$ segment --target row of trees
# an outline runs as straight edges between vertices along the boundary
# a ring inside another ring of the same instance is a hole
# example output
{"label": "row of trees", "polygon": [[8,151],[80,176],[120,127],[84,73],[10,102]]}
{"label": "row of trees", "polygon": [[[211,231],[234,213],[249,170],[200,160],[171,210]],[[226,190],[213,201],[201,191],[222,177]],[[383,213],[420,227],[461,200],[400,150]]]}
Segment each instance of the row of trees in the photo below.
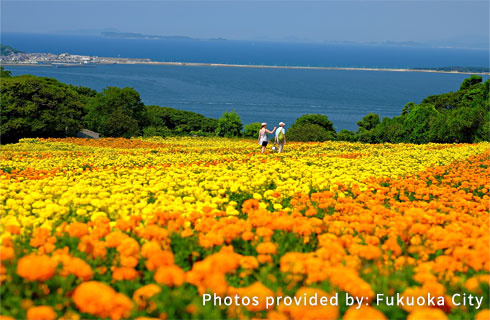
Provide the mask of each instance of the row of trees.
{"label": "row of trees", "polygon": [[[229,135],[223,126],[227,125],[222,120],[212,119],[196,113],[158,106],[145,106],[142,102],[138,92],[131,88],[125,88],[109,87],[100,92],[84,87],[80,87],[64,84],[54,79],[27,75],[12,77],[10,73],[1,68],[1,86],[0,90],[1,124],[0,132],[3,143],[17,142],[20,138],[31,137],[58,137],[75,136],[83,127],[97,132],[106,137],[127,137],[144,135],[148,136],[189,135],[204,135],[225,134]],[[230,134],[237,135],[232,130]]]}
{"label": "row of trees", "polygon": [[[225,137],[241,137],[256,138],[260,127],[260,123],[253,123],[243,126],[240,117],[235,111],[224,113],[220,119],[212,119],[196,113],[158,106],[147,106],[143,104],[138,92],[131,88],[108,87],[101,92],[84,87],[79,87],[65,84],[53,79],[27,75],[12,77],[10,72],[1,69],[1,103],[1,138],[4,143],[15,142],[24,137],[59,137],[74,136],[84,127],[108,137],[189,135],[215,135]],[[406,105],[398,117],[380,119],[379,115],[370,113],[357,123],[359,129],[355,132],[344,130],[336,132],[331,121],[325,115],[311,114],[300,116],[287,132],[288,141],[321,141],[332,140],[359,141],[372,143],[391,142],[408,142],[415,143],[438,142],[475,142],[489,139],[490,126],[489,111],[489,80],[482,82],[482,77],[472,76],[463,82],[459,91],[427,97],[419,105],[411,102]]]}

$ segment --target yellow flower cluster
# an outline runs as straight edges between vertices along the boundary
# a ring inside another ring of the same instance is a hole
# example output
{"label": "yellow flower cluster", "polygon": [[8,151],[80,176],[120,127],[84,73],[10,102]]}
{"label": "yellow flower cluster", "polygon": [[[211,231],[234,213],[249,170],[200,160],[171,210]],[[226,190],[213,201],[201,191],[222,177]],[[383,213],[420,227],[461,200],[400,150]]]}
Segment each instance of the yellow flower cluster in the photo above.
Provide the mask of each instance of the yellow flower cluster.
{"label": "yellow flower cluster", "polygon": [[[50,229],[53,221],[60,219],[73,221],[85,218],[94,221],[97,217],[126,218],[132,215],[142,215],[145,219],[157,209],[178,212],[185,215],[201,211],[205,207],[225,211],[230,215],[239,215],[233,195],[243,193],[250,194],[264,205],[271,202],[276,210],[282,209],[282,199],[301,193],[305,194],[319,190],[335,190],[337,182],[347,186],[358,185],[361,191],[366,191],[366,180],[372,177],[397,177],[415,173],[435,165],[444,165],[487,150],[488,144],[450,146],[446,148],[440,148],[436,145],[367,145],[335,142],[300,144],[291,144],[287,154],[272,154],[264,156],[256,152],[254,143],[247,141],[220,139],[198,139],[184,138],[163,140],[155,138],[149,141],[151,149],[136,143],[113,148],[106,146],[91,146],[90,142],[67,143],[25,139],[18,144],[3,147],[0,203],[0,211],[5,225],[42,226]],[[274,191],[282,196],[273,197]],[[340,191],[339,196],[346,196]]]}
{"label": "yellow flower cluster", "polygon": [[[0,286],[5,297],[0,315],[31,319],[126,318],[236,318],[267,317],[271,319],[384,319],[388,318],[435,319],[488,316],[490,304],[488,294],[490,263],[487,258],[490,253],[489,143],[448,145],[382,144],[378,145],[338,142],[310,143],[288,143],[286,152],[262,154],[254,141],[216,138],[122,139],[24,139],[17,144],[4,146],[1,151],[0,186]],[[331,298],[341,293],[370,300],[370,305],[361,307],[287,305],[282,302],[269,309],[265,302],[268,298],[321,296]],[[415,307],[372,304],[378,293],[388,296],[399,294],[406,299],[424,297],[430,294],[440,297],[444,303],[436,307],[425,305]],[[258,298],[256,305],[206,308],[199,297],[208,293],[223,297]],[[457,293],[483,296],[481,311],[472,306],[454,305],[450,295]]]}

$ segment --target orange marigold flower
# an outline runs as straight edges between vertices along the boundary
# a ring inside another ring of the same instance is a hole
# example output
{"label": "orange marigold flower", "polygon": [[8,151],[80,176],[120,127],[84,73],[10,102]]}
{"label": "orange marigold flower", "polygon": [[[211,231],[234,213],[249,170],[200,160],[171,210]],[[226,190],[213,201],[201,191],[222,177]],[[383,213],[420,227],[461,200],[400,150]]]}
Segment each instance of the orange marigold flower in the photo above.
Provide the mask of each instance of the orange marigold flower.
{"label": "orange marigold flower", "polygon": [[172,252],[170,251],[154,251],[148,258],[145,264],[148,270],[151,271],[156,270],[158,267],[169,266],[174,264],[174,256]]}
{"label": "orange marigold flower", "polygon": [[23,278],[32,281],[45,281],[49,279],[55,275],[57,264],[51,257],[44,255],[30,254],[19,259],[17,266],[17,274]]}
{"label": "orange marigold flower", "polygon": [[254,233],[250,231],[247,231],[243,233],[241,237],[244,241],[249,241],[254,238]]}
{"label": "orange marigold flower", "polygon": [[69,225],[67,230],[68,234],[72,237],[80,238],[85,235],[89,234],[89,229],[87,225],[88,224],[77,222],[76,222]]}
{"label": "orange marigold flower", "polygon": [[156,272],[154,276],[155,281],[158,283],[164,284],[171,287],[174,286],[179,286],[183,284],[185,279],[185,272],[179,267],[174,265],[172,266],[159,267]]}
{"label": "orange marigold flower", "polygon": [[240,266],[245,269],[254,269],[258,268],[259,264],[257,258],[253,256],[245,256],[240,259]]}
{"label": "orange marigold flower", "polygon": [[11,247],[7,247],[1,246],[0,249],[0,261],[10,260],[14,258],[15,256],[14,249]]}
{"label": "orange marigold flower", "polygon": [[269,255],[267,255],[259,254],[257,257],[258,262],[262,263],[260,264],[264,264],[270,262],[272,262],[273,261],[271,256]]}
{"label": "orange marigold flower", "polygon": [[126,237],[117,247],[117,251],[122,255],[127,256],[134,256],[138,255],[140,250],[140,246],[138,242],[134,239],[130,237]]}
{"label": "orange marigold flower", "polygon": [[125,239],[129,238],[129,236],[119,231],[114,231],[105,236],[105,240],[107,247],[112,248],[114,248],[120,245]]}
{"label": "orange marigold flower", "polygon": [[57,319],[57,314],[53,309],[52,307],[48,306],[36,306],[28,309],[27,312],[26,316],[27,320],[52,320]]}
{"label": "orange marigold flower", "polygon": [[133,256],[126,256],[122,255],[120,258],[120,265],[126,267],[131,267],[129,268],[136,267],[138,264],[138,258]]}
{"label": "orange marigold flower", "polygon": [[93,272],[89,264],[83,260],[77,257],[70,257],[65,263],[64,261],[64,266],[63,271],[67,273],[68,274],[72,274],[79,278],[84,280],[85,281],[89,280],[93,277]]}
{"label": "orange marigold flower", "polygon": [[490,286],[490,275],[486,274],[481,274],[483,275],[477,275],[465,281],[465,288],[469,291],[475,293],[481,293],[480,283],[481,284],[486,284]]}
{"label": "orange marigold flower", "polygon": [[20,226],[14,225],[9,225],[5,227],[5,231],[10,233],[13,234],[20,234],[21,229]]}
{"label": "orange marigold flower", "polygon": [[407,320],[443,320],[448,319],[445,313],[441,310],[437,308],[423,307],[421,308],[417,308],[415,309],[408,315]]}
{"label": "orange marigold flower", "polygon": [[133,268],[129,267],[119,267],[114,270],[112,276],[113,280],[117,281],[126,280],[134,280],[138,278],[139,276],[138,272]]}
{"label": "orange marigold flower", "polygon": [[192,314],[193,314],[197,313],[198,309],[198,308],[195,304],[191,304],[186,307],[186,312]]}
{"label": "orange marigold flower", "polygon": [[255,199],[248,199],[243,202],[242,208],[242,212],[247,213],[247,214],[256,210],[259,208],[259,201]]}
{"label": "orange marigold flower", "polygon": [[30,241],[30,245],[33,247],[39,247],[43,245],[47,242],[50,237],[50,232],[48,229],[44,228],[37,228],[35,229],[34,229],[32,237]]}
{"label": "orange marigold flower", "polygon": [[269,320],[288,320],[289,318],[288,316],[283,313],[276,311],[270,311],[269,313],[268,311],[267,318]]}
{"label": "orange marigold flower", "polygon": [[152,256],[153,254],[157,252],[162,251],[162,249],[160,245],[157,241],[150,241],[145,243],[144,243],[141,248],[141,254],[144,258],[148,258]]}
{"label": "orange marigold flower", "polygon": [[484,309],[480,311],[475,315],[475,316],[474,320],[486,320],[490,319],[490,309]]}
{"label": "orange marigold flower", "polygon": [[249,304],[246,308],[250,311],[254,312],[261,311],[266,309],[266,303],[267,297],[275,296],[274,295],[273,291],[259,282],[256,282],[251,285],[247,287],[237,288],[230,288],[230,294],[233,295],[237,294],[241,297],[258,297],[258,305]]}
{"label": "orange marigold flower", "polygon": [[275,254],[277,251],[277,245],[271,242],[264,242],[262,243],[261,243],[257,246],[256,250],[258,254]]}
{"label": "orange marigold flower", "polygon": [[140,310],[145,309],[147,304],[147,299],[148,299],[158,293],[161,292],[161,288],[158,285],[154,284],[148,284],[136,290],[133,294],[133,299],[136,303],[138,306]]}
{"label": "orange marigold flower", "polygon": [[370,306],[363,306],[359,309],[355,306],[351,306],[346,312],[343,317],[342,320],[362,320],[366,319],[371,320],[384,320],[388,318],[380,311]]}
{"label": "orange marigold flower", "polygon": [[130,299],[124,295],[116,292],[113,288],[103,283],[95,281],[89,281],[81,284],[76,288],[73,297],[74,303],[81,312],[90,314],[102,318],[111,318],[112,320],[116,320],[129,317],[131,313],[132,303]]}
{"label": "orange marigold flower", "polygon": [[[294,302],[291,306],[287,307],[279,308],[281,309],[285,309],[284,311],[290,313],[292,319],[297,319],[339,319],[339,310],[338,306],[328,305],[318,305],[314,306],[310,305],[295,305]],[[332,297],[328,293],[320,289],[303,287],[296,292],[295,297],[305,297],[309,300],[311,296],[317,295],[317,297]]]}

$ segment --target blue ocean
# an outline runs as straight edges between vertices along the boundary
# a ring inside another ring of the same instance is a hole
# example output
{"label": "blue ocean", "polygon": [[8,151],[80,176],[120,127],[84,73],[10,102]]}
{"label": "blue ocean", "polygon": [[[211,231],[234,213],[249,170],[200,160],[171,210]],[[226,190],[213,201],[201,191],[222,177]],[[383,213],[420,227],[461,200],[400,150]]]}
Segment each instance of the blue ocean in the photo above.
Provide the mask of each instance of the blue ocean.
{"label": "blue ocean", "polygon": [[[236,110],[244,124],[254,122],[267,122],[273,124],[283,121],[289,126],[301,115],[309,113],[319,113],[327,115],[337,129],[355,130],[357,121],[370,112],[378,113],[382,117],[398,116],[405,104],[412,101],[417,103],[429,95],[457,90],[462,81],[470,75],[411,72],[276,69],[131,65],[99,65],[95,68],[7,67],[14,75],[29,74],[55,78],[62,82],[89,87],[98,90],[111,86],[136,88],[145,104],[165,106],[197,112],[209,117],[219,118],[225,111]],[[103,38],[96,36],[44,35],[3,33],[1,43],[26,52],[43,52],[115,57],[148,58],[158,61],[200,62],[213,63],[309,66],[395,68],[462,66],[489,67],[489,50],[381,46],[345,44],[312,44],[217,40],[147,40]]]}

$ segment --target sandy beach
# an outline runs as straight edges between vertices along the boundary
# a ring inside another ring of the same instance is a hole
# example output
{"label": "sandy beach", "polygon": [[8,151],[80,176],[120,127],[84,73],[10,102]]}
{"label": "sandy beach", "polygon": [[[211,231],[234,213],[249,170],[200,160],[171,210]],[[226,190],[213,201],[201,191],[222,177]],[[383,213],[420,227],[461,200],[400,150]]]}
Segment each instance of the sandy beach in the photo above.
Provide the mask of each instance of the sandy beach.
{"label": "sandy beach", "polygon": [[[315,70],[333,70],[356,71],[374,71],[397,72],[418,72],[433,73],[456,74],[490,75],[490,72],[472,72],[450,71],[427,69],[394,68],[381,68],[359,67],[330,67],[308,66],[292,66],[270,65],[255,65],[233,64],[207,63],[185,62],[174,62],[152,61],[148,59],[115,58],[109,57],[100,57],[100,62],[96,65],[110,65],[114,64],[131,65],[139,64],[144,65],[182,66],[193,67],[210,67],[233,68],[250,68],[273,69],[292,69]],[[48,64],[0,64],[2,66],[23,66],[46,67],[52,66]]]}

